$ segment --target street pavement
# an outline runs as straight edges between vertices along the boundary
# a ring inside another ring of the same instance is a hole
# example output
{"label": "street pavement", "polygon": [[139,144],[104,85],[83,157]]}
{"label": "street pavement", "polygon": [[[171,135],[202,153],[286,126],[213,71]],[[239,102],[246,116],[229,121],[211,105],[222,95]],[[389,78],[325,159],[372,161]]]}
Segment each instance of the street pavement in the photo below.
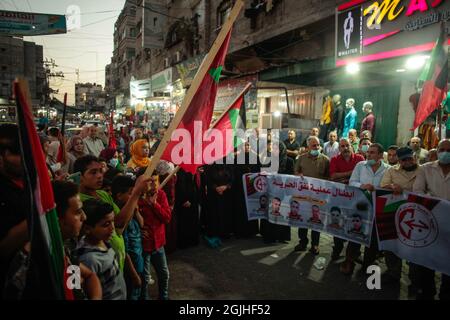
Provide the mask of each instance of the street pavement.
{"label": "street pavement", "polygon": [[[291,228],[291,241],[287,243],[264,244],[260,235],[249,239],[238,239],[232,238],[223,242],[223,246],[217,249],[209,248],[202,240],[199,246],[177,251],[167,256],[170,273],[170,298],[174,300],[182,299],[189,300],[268,299],[279,300],[306,300],[310,299],[331,300],[337,299],[354,300],[362,299],[367,300],[401,300],[412,299],[408,295],[408,266],[404,261],[400,285],[381,285],[381,290],[369,290],[366,285],[368,275],[361,269],[361,265],[357,264],[353,276],[342,275],[339,270],[339,264],[344,260],[345,248],[340,259],[335,262],[330,262],[333,240],[331,236],[322,234],[320,240],[320,255],[314,256],[308,252],[294,252],[294,247],[298,242],[297,229]],[[318,270],[313,264],[320,256],[326,258],[326,264],[324,270]],[[382,272],[386,270],[383,258],[378,258],[377,263],[381,268]],[[150,288],[152,298],[157,296],[157,283]]]}

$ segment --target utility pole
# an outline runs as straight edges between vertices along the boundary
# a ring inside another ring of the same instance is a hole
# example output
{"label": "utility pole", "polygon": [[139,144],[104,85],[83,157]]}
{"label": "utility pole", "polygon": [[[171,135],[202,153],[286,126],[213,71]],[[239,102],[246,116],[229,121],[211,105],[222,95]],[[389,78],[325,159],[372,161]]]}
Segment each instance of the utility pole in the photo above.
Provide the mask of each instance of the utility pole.
{"label": "utility pole", "polygon": [[54,72],[54,69],[59,66],[57,66],[54,59],[52,59],[48,60],[47,57],[44,62],[44,66],[46,78],[46,84],[44,92],[45,96],[45,103],[47,106],[47,118],[49,118],[50,100],[50,94],[53,93],[57,93],[60,91],[58,90],[54,90],[50,88],[50,78],[64,78],[64,75],[62,71]]}

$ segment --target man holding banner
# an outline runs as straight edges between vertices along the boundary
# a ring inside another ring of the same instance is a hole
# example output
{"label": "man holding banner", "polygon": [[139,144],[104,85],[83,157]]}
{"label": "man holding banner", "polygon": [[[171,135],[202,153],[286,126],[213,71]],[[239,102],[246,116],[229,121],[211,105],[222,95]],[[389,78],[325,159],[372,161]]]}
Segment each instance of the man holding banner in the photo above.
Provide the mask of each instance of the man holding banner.
{"label": "man holding banner", "polygon": [[[380,185],[381,180],[389,166],[382,161],[384,150],[381,144],[376,143],[371,144],[367,152],[367,160],[357,164],[350,178],[349,185],[357,187],[367,191],[372,192]],[[359,257],[361,245],[353,242],[349,242],[346,253],[346,260],[341,264],[340,271],[345,274],[352,275],[355,265],[354,261]],[[372,239],[370,247],[366,248],[364,253],[363,270],[374,262],[376,257],[377,249],[376,237],[372,236]],[[377,233],[373,232],[373,235]]]}
{"label": "man holding banner", "polygon": [[[421,167],[419,171],[413,187],[413,191],[418,193],[427,194],[431,196],[447,200],[450,200],[450,139],[445,139],[440,141],[438,148],[438,161],[427,163]],[[419,298],[428,299],[432,299],[436,292],[435,283],[434,278],[435,274],[434,270],[421,266],[419,268]],[[439,296],[441,300],[446,299],[450,299],[450,276],[448,275],[442,274],[442,282]],[[446,221],[450,223],[450,219]]]}
{"label": "man holding banner", "polygon": [[[412,149],[408,147],[402,147],[397,150],[396,154],[399,162],[399,166],[394,166],[388,169],[384,175],[381,182],[381,188],[392,190],[395,195],[402,195],[404,191],[411,192],[419,170],[419,166],[418,165]],[[387,272],[383,275],[382,282],[385,283],[399,283],[401,277],[402,261],[399,257],[390,251],[385,251],[385,260],[387,267]],[[415,265],[410,264],[409,272],[409,276],[412,288],[416,288],[417,284],[416,270]]]}
{"label": "man holding banner", "polygon": [[[307,138],[307,143],[309,152],[300,156],[295,165],[295,174],[319,179],[328,180],[329,174],[329,158],[319,152],[320,146],[320,139],[316,136],[311,136]],[[309,229],[302,228],[298,229],[299,244],[295,247],[295,251],[305,251],[308,243],[307,233]],[[319,254],[319,250],[320,232],[311,230],[311,253],[315,254]]]}

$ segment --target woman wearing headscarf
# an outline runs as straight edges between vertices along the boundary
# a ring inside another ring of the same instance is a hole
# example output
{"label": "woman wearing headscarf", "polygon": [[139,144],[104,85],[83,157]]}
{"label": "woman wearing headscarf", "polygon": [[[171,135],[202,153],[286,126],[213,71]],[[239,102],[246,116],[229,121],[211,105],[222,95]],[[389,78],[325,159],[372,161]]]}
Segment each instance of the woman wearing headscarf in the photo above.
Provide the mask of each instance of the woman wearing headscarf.
{"label": "woman wearing headscarf", "polygon": [[249,141],[244,143],[246,144],[240,146],[238,150],[239,151],[235,156],[235,163],[233,167],[234,176],[232,192],[233,194],[233,208],[232,212],[233,220],[233,229],[234,233],[237,237],[246,238],[252,237],[259,233],[259,229],[258,220],[249,221],[247,212],[245,194],[242,179],[243,175],[249,173],[255,173],[260,172],[260,164],[258,160],[258,155],[251,149]]}
{"label": "woman wearing headscarf", "polygon": [[120,171],[124,170],[123,169],[120,165],[119,156],[118,152],[115,148],[111,148],[109,147],[101,151],[100,156],[102,158],[106,161],[107,166],[110,168],[116,169]]}
{"label": "woman wearing headscarf", "polygon": [[200,224],[199,223],[199,209],[200,195],[199,184],[197,183],[196,176],[182,169],[177,172],[175,207],[175,213],[177,221],[177,247],[183,249],[192,246],[198,245],[199,241]]}
{"label": "woman wearing headscarf", "polygon": [[221,239],[228,239],[232,233],[233,215],[232,217],[233,201],[232,187],[233,179],[233,172],[232,165],[214,163],[206,167],[207,190],[206,201],[207,210],[206,211],[205,239],[210,247],[217,247],[221,245]]}
{"label": "woman wearing headscarf", "polygon": [[150,164],[149,151],[150,150],[148,141],[144,139],[138,139],[132,144],[130,149],[131,157],[127,164],[127,167],[135,171],[139,169],[139,168],[146,167]]}
{"label": "woman wearing headscarf", "polygon": [[67,157],[69,165],[69,169],[68,171],[69,173],[73,173],[73,166],[76,160],[86,155],[84,151],[84,143],[82,138],[80,135],[76,135],[71,138],[69,142],[67,147],[68,151]]}

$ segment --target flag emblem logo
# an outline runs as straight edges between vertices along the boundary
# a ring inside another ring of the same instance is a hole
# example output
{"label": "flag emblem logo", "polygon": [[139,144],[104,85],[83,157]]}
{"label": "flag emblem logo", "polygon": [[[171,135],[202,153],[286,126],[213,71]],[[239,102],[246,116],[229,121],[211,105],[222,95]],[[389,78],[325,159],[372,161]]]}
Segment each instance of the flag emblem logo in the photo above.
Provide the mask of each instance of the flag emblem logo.
{"label": "flag emblem logo", "polygon": [[415,203],[407,203],[400,206],[396,212],[395,221],[397,233],[399,240],[406,245],[412,247],[426,247],[432,244],[437,239],[438,231],[436,220],[431,211],[419,204]]}

